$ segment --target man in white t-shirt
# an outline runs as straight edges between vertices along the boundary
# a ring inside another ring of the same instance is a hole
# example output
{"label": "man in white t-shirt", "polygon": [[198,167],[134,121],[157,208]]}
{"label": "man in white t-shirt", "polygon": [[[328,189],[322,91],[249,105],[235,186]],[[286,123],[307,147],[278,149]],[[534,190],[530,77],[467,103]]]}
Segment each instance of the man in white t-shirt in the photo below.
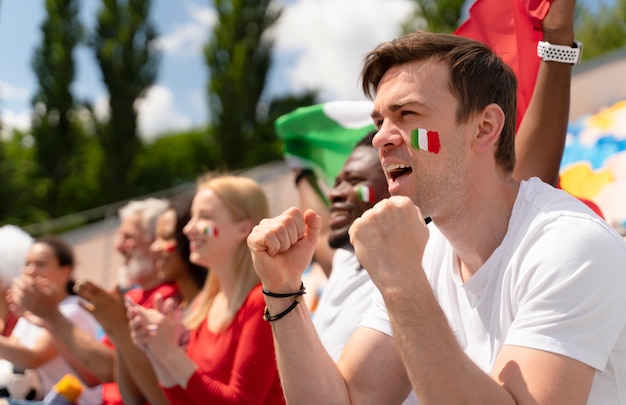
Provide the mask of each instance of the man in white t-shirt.
{"label": "man in white t-shirt", "polygon": [[[314,212],[292,209],[257,226],[247,240],[265,290],[275,294],[266,297],[268,319],[272,320],[283,387],[290,403],[399,404],[412,388],[423,403],[532,404],[626,404],[622,387],[626,386],[626,295],[622,293],[626,282],[626,244],[612,228],[576,199],[535,179],[519,182],[514,179],[515,79],[511,71],[485,46],[464,38],[421,32],[382,44],[366,56],[362,77],[366,94],[376,93],[372,117],[380,130],[374,139],[392,198],[383,200],[355,221],[349,232],[357,257],[381,293],[373,310],[349,340],[337,365],[323,351],[307,313],[290,295],[299,290],[301,274],[316,243],[321,220]],[[548,48],[560,43],[567,55],[578,52],[565,45],[573,43],[573,32],[549,31]],[[558,11],[544,25],[573,15],[573,1],[554,1]],[[432,218],[433,225],[424,225],[425,216]],[[564,73],[571,67],[561,63]]]}

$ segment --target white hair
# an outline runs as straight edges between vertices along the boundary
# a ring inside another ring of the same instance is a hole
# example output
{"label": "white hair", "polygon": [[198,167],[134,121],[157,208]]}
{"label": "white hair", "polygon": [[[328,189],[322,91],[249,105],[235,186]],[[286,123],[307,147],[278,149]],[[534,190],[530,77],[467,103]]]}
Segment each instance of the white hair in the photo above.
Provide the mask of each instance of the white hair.
{"label": "white hair", "polygon": [[141,225],[147,240],[150,241],[155,238],[155,233],[156,223],[160,215],[168,208],[169,204],[167,200],[154,198],[151,197],[144,200],[134,200],[129,202],[124,206],[118,210],[118,215],[122,221],[132,216],[141,215]]}
{"label": "white hair", "polygon": [[33,238],[19,227],[12,225],[5,225],[0,228],[0,282],[3,287],[9,287],[15,277],[19,276],[25,263],[27,253],[33,242]]}

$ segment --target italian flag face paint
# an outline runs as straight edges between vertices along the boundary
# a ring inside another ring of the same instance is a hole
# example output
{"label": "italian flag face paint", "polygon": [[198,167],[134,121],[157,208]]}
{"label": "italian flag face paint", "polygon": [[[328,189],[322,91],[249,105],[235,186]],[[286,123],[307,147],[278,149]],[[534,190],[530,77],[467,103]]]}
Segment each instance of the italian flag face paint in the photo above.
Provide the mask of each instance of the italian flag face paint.
{"label": "italian flag face paint", "polygon": [[363,185],[359,185],[357,188],[357,194],[359,198],[362,202],[368,203],[372,203],[375,201],[374,198],[374,192],[372,188],[368,186]]}
{"label": "italian flag face paint", "polygon": [[429,131],[425,129],[421,128],[417,128],[412,131],[411,136],[411,146],[415,149],[420,150],[424,150],[435,154],[439,153],[440,149],[440,141],[438,132],[433,131]]}
{"label": "italian flag face paint", "polygon": [[208,226],[203,229],[203,234],[213,237],[217,237],[218,235],[218,229],[212,226]]}

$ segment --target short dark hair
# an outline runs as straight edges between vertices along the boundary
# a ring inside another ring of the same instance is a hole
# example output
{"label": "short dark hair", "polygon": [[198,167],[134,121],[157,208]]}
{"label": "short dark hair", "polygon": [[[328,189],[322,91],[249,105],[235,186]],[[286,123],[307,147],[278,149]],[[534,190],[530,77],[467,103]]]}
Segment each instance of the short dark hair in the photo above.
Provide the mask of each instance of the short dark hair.
{"label": "short dark hair", "polygon": [[373,97],[384,74],[392,67],[406,63],[430,58],[445,62],[449,65],[451,78],[450,89],[452,93],[459,102],[459,108],[456,115],[457,123],[463,123],[472,113],[482,111],[488,104],[495,103],[501,107],[505,115],[505,123],[499,138],[495,154],[496,162],[507,170],[512,171],[515,164],[515,152],[514,143],[516,119],[516,100],[517,82],[514,72],[487,46],[479,42],[456,35],[416,31],[380,45],[366,55],[361,73],[362,89],[369,98]]}

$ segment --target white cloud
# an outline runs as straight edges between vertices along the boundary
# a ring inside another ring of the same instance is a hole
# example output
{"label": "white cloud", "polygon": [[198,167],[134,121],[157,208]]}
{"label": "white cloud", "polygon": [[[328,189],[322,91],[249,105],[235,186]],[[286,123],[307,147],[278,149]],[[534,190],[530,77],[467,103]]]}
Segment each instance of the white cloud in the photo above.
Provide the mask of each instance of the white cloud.
{"label": "white cloud", "polygon": [[280,79],[291,81],[290,87],[284,90],[297,92],[307,89],[321,89],[322,101],[341,99],[363,99],[358,81],[362,60],[366,53],[380,43],[394,38],[400,34],[401,23],[413,9],[414,3],[410,0],[361,0],[357,3],[352,0],[301,0],[286,6],[275,30],[275,63],[285,63],[285,54],[298,57],[286,70],[287,77]]}
{"label": "white cloud", "polygon": [[98,120],[103,121],[107,121],[110,117],[110,112],[109,99],[108,94],[103,94],[105,95],[100,95],[96,97],[94,104],[94,113]]}
{"label": "white cloud", "polygon": [[17,129],[26,132],[30,130],[31,126],[31,113],[30,111],[18,113],[14,111],[10,110],[3,110],[1,113],[2,131],[0,134],[1,139],[8,139],[13,129]]}
{"label": "white cloud", "polygon": [[0,81],[0,99],[4,101],[17,101],[21,102],[29,100],[30,95],[30,91],[25,88],[12,85],[8,82]]}
{"label": "white cloud", "polygon": [[215,23],[217,19],[214,9],[197,5],[193,3],[185,3],[186,12],[189,18],[188,22],[176,25],[168,32],[157,39],[157,47],[165,53],[181,56],[192,56],[202,52],[202,48],[207,39],[212,27]]}
{"label": "white cloud", "polygon": [[[167,132],[183,130],[188,129],[192,127],[192,120],[188,117],[176,111],[174,107],[174,99],[171,90],[165,86],[157,85],[150,88],[147,92],[145,97],[136,103],[138,114],[138,132],[142,138],[149,141],[158,138],[158,136]],[[30,112],[17,115],[10,111],[3,111],[2,120],[6,127],[25,129],[30,129]],[[107,121],[110,116],[109,98],[107,94],[103,94],[95,98],[94,104],[94,113],[98,120]]]}
{"label": "white cloud", "polygon": [[137,102],[139,131],[143,138],[147,140],[152,140],[166,132],[182,130],[190,128],[192,123],[190,118],[174,110],[172,91],[166,87],[157,85],[150,88],[147,93],[145,98]]}

